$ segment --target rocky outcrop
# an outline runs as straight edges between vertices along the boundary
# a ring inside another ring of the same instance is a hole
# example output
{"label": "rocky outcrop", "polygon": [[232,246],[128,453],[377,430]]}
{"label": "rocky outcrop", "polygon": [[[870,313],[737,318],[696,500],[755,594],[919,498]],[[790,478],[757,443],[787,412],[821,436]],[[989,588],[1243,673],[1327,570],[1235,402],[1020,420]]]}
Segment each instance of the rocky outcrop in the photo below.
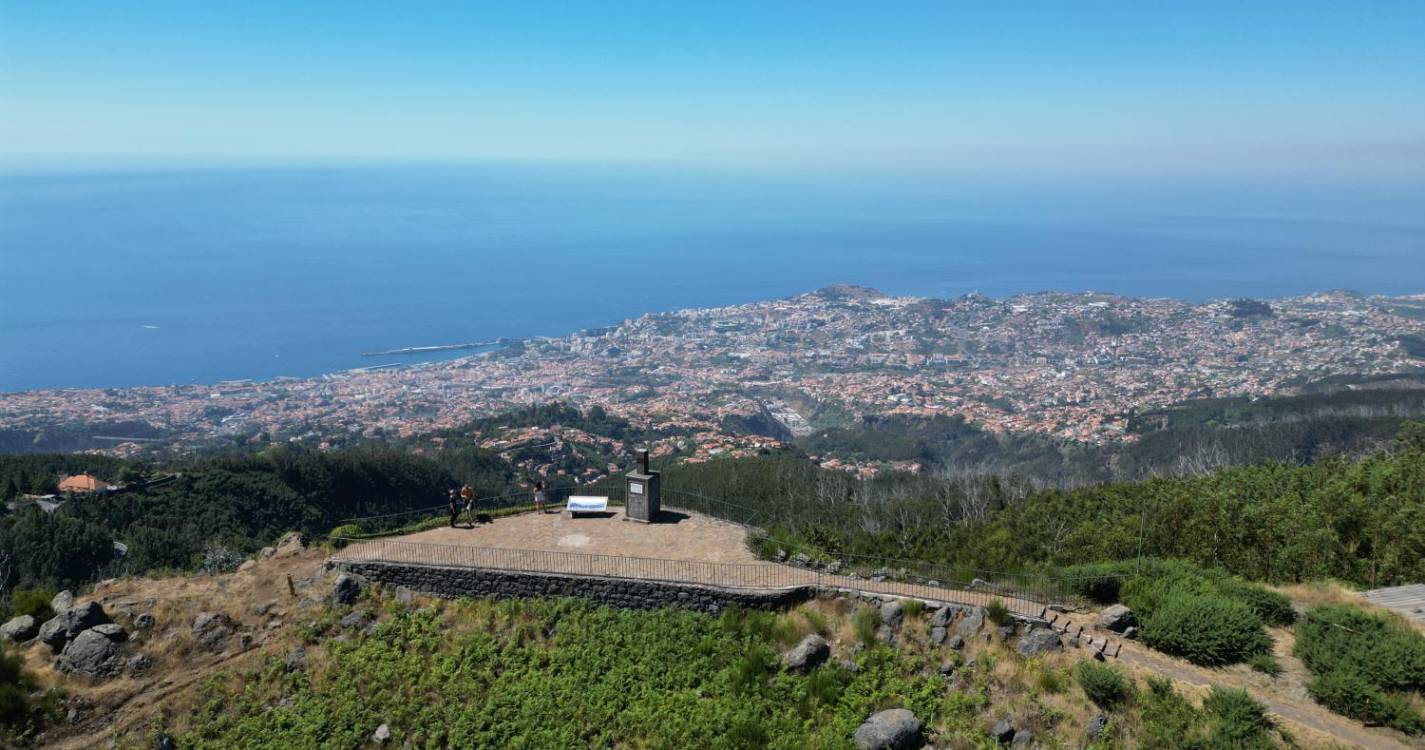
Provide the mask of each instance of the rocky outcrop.
{"label": "rocky outcrop", "polygon": [[1001,744],[1008,744],[1013,741],[1017,731],[1013,722],[1008,719],[1002,719],[995,724],[990,731],[990,736]]}
{"label": "rocky outcrop", "polygon": [[984,626],[985,618],[985,610],[981,607],[975,607],[964,615],[956,627],[956,634],[964,638],[969,638],[975,635]]}
{"label": "rocky outcrop", "polygon": [[10,620],[0,627],[0,640],[15,642],[25,642],[39,635],[40,624],[32,615],[21,615]]}
{"label": "rocky outcrop", "polygon": [[38,639],[47,645],[56,653],[61,652],[69,639],[66,630],[65,616],[58,615],[39,626]]}
{"label": "rocky outcrop", "polygon": [[89,629],[81,632],[65,646],[58,660],[58,669],[67,673],[94,676],[107,676],[119,673],[122,668],[119,643],[96,629]]}
{"label": "rocky outcrop", "polygon": [[855,731],[854,740],[860,750],[913,750],[922,746],[922,725],[919,719],[908,709],[889,709],[872,715]]}
{"label": "rocky outcrop", "polygon": [[279,540],[273,549],[271,556],[280,557],[286,557],[300,553],[306,546],[306,542],[301,533],[293,531],[283,535]]}
{"label": "rocky outcrop", "polygon": [[816,634],[809,634],[795,647],[784,654],[784,662],[788,671],[798,674],[807,674],[828,660],[831,653],[830,646],[824,638]]}
{"label": "rocky outcrop", "polygon": [[55,595],[52,599],[50,605],[53,612],[60,615],[74,606],[74,595],[69,590],[64,590]]}
{"label": "rocky outcrop", "polygon": [[69,640],[75,638],[81,633],[95,626],[110,623],[110,618],[98,602],[89,602],[83,605],[77,605],[67,610],[64,614],[66,635]]}
{"label": "rocky outcrop", "polygon": [[1103,609],[1100,614],[1100,625],[1114,632],[1123,633],[1127,628],[1136,624],[1136,616],[1130,608],[1120,604],[1115,604]]}
{"label": "rocky outcrop", "polygon": [[367,587],[368,583],[365,577],[359,575],[343,573],[338,576],[333,585],[332,598],[335,603],[344,605],[354,603]]}
{"label": "rocky outcrop", "polygon": [[1026,657],[1032,657],[1062,649],[1062,642],[1058,634],[1049,628],[1035,628],[1021,637],[1018,641],[1016,648],[1019,654]]}
{"label": "rocky outcrop", "polygon": [[200,645],[209,650],[215,651],[220,650],[225,646],[227,640],[235,630],[235,624],[227,614],[216,612],[205,612],[199,614],[194,620],[192,627],[192,632]]}

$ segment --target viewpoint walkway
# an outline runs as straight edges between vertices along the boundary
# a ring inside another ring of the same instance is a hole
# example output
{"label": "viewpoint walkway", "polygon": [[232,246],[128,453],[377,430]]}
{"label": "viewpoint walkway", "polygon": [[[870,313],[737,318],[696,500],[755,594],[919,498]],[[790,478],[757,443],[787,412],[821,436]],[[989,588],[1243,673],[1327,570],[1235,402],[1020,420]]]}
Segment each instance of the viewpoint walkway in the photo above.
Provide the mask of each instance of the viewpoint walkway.
{"label": "viewpoint walkway", "polygon": [[664,510],[662,522],[648,525],[624,521],[620,511],[575,518],[565,513],[528,513],[504,517],[477,527],[439,528],[406,535],[352,543],[335,556],[338,563],[381,563],[544,574],[591,579],[614,579],[700,586],[739,592],[774,592],[795,589],[840,590],[980,607],[997,598],[1018,615],[1038,617],[1048,602],[1013,581],[981,581],[971,587],[959,587],[921,575],[876,575],[872,572],[835,572],[759,559],[747,548],[747,527],[696,513]]}

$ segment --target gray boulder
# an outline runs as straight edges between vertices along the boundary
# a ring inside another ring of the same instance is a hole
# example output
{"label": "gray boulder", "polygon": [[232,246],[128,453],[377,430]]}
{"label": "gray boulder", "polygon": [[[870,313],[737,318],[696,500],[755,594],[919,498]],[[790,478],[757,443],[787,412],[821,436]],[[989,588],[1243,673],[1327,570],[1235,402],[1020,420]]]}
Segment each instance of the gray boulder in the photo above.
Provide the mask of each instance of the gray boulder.
{"label": "gray boulder", "polygon": [[104,676],[116,674],[121,670],[120,647],[114,640],[95,630],[91,629],[81,632],[65,646],[58,660],[58,667],[62,672],[94,676]]}
{"label": "gray boulder", "polygon": [[332,598],[337,604],[351,604],[358,598],[368,585],[366,579],[357,575],[343,573],[337,577],[333,585]]}
{"label": "gray boulder", "polygon": [[1014,734],[1010,743],[1012,747],[1021,748],[1026,748],[1033,744],[1033,734],[1027,730],[1019,730]]}
{"label": "gray boulder", "polygon": [[99,603],[91,601],[85,604],[72,607],[64,613],[67,638],[73,639],[83,632],[98,625],[109,623],[110,619]]}
{"label": "gray boulder", "polygon": [[38,635],[40,628],[40,624],[32,615],[21,615],[10,620],[0,627],[0,639],[16,642],[28,641]]}
{"label": "gray boulder", "polygon": [[1087,727],[1087,735],[1090,742],[1096,741],[1102,734],[1106,728],[1109,720],[1108,716],[1103,714],[1099,714],[1090,721]]}
{"label": "gray boulder", "polygon": [[127,659],[126,668],[127,673],[137,676],[147,673],[153,666],[153,661],[147,654],[139,653]]}
{"label": "gray boulder", "polygon": [[372,741],[383,745],[390,741],[392,735],[388,724],[382,723],[375,731],[371,737]]}
{"label": "gray boulder", "polygon": [[1103,609],[1100,614],[1100,624],[1111,631],[1121,633],[1129,627],[1136,624],[1136,617],[1132,610],[1122,604],[1115,604]]}
{"label": "gray boulder", "polygon": [[307,656],[305,648],[299,646],[291,650],[288,654],[285,661],[285,667],[288,672],[298,672],[305,671],[307,664]]}
{"label": "gray boulder", "polygon": [[69,639],[66,628],[65,617],[60,614],[41,625],[37,635],[40,641],[46,644],[56,653],[62,650]]}
{"label": "gray boulder", "polygon": [[135,629],[144,630],[152,628],[155,624],[155,617],[150,613],[141,613],[134,618],[133,625]]}
{"label": "gray boulder", "polygon": [[192,632],[202,646],[210,650],[219,650],[224,646],[228,637],[232,635],[235,626],[232,620],[225,613],[211,612],[204,612],[195,617],[192,627]]}
{"label": "gray boulder", "polygon": [[955,635],[949,639],[948,644],[949,647],[954,650],[962,650],[965,646],[965,639],[959,635]]}
{"label": "gray boulder", "polygon": [[1012,721],[1008,719],[1002,719],[995,724],[990,731],[991,737],[1002,744],[1008,744],[1013,740],[1016,734],[1016,729]]}
{"label": "gray boulder", "polygon": [[1059,635],[1051,629],[1045,628],[1038,628],[1020,637],[1016,647],[1019,654],[1026,657],[1032,657],[1058,650],[1062,648],[1062,642]]}
{"label": "gray boulder", "polygon": [[985,621],[985,610],[981,607],[975,607],[965,614],[956,627],[957,634],[967,638],[972,636],[978,632],[983,626]]}
{"label": "gray boulder", "polygon": [[947,629],[943,626],[934,626],[930,632],[930,639],[933,644],[939,646],[945,642],[947,635]]}
{"label": "gray boulder", "polygon": [[854,740],[860,750],[913,750],[922,746],[922,725],[919,719],[908,709],[890,709],[873,714],[855,731]]}
{"label": "gray boulder", "polygon": [[366,608],[357,608],[340,619],[339,626],[343,629],[347,629],[359,627],[365,624],[371,616]]}
{"label": "gray boulder", "polygon": [[52,610],[57,614],[61,614],[74,606],[74,595],[68,590],[64,590],[55,595],[52,599],[50,605]]}
{"label": "gray boulder", "polygon": [[156,750],[177,750],[177,744],[173,737],[165,733],[160,733],[156,739],[155,746]]}
{"label": "gray boulder", "polygon": [[932,627],[948,627],[948,626],[958,610],[958,608],[951,606],[945,606],[937,609],[932,613],[931,622]]}
{"label": "gray boulder", "polygon": [[902,601],[893,599],[882,604],[880,608],[880,618],[882,623],[893,631],[897,631],[901,628],[904,617],[904,605]]}
{"label": "gray boulder", "polygon": [[128,638],[128,634],[123,627],[115,623],[106,623],[97,625],[90,629],[94,632],[98,633],[116,642],[125,642]]}
{"label": "gray boulder", "polygon": [[830,646],[824,638],[816,634],[809,634],[803,638],[799,644],[784,654],[784,661],[788,671],[799,674],[807,674],[828,660],[830,656]]}
{"label": "gray boulder", "polygon": [[293,531],[283,535],[276,545],[274,550],[273,555],[279,557],[286,557],[300,553],[306,546],[306,542],[303,536],[298,532]]}

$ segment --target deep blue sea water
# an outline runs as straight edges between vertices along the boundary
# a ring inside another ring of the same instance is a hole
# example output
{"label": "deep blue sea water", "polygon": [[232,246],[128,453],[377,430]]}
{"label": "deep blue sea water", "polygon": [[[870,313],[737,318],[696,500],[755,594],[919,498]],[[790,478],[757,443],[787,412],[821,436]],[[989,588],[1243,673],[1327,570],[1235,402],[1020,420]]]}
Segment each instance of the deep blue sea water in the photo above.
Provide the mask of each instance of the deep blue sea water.
{"label": "deep blue sea water", "polygon": [[362,358],[361,351],[508,337],[559,335],[652,311],[739,303],[799,293],[835,283],[858,283],[891,293],[950,296],[976,291],[996,296],[1039,290],[1092,290],[1196,300],[1232,296],[1276,296],[1337,288],[1396,294],[1425,292],[1425,181],[1194,180],[977,179],[972,176],[735,173],[692,168],[497,164],[427,165],[366,164],[244,167],[25,167],[0,172],[0,391],[69,386],[125,386],[310,375],[397,360]]}

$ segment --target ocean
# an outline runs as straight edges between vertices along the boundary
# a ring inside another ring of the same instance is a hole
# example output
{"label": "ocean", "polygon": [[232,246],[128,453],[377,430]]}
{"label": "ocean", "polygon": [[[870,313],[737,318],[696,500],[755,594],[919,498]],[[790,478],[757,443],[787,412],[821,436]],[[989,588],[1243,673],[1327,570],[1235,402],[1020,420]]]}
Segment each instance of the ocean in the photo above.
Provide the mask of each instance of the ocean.
{"label": "ocean", "polygon": [[569,333],[649,312],[744,303],[850,282],[897,294],[949,297],[974,291],[998,297],[1043,290],[1087,290],[1199,300],[1237,296],[1271,297],[1342,288],[1391,295],[1425,291],[1425,180],[1168,179],[1001,178],[922,173],[912,175],[718,170],[702,167],[495,163],[429,164],[364,163],[285,165],[10,165],[0,172],[0,392],[59,387],[116,387],[303,376],[415,359],[362,357],[368,351]]}

